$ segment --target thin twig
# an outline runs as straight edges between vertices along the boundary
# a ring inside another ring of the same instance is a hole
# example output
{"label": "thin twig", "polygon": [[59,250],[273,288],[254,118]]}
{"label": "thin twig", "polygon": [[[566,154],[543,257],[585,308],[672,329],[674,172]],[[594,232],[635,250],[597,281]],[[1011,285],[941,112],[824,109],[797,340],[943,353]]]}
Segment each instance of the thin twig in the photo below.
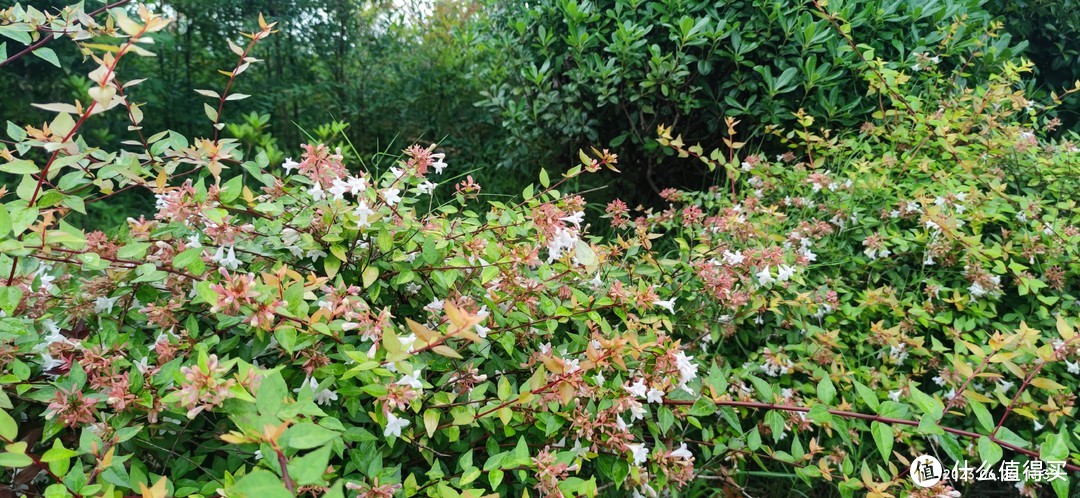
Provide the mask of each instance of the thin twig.
{"label": "thin twig", "polygon": [[[46,31],[50,33],[49,35],[42,36],[40,40],[30,45],[21,51],[0,62],[0,67],[5,66],[35,51],[48,43],[56,37],[51,34],[57,32],[38,27],[38,31]],[[121,0],[88,13],[91,18],[107,10],[125,5],[132,0]]]}
{"label": "thin twig", "polygon": [[[1004,441],[992,435],[982,435],[974,432],[942,426],[938,423],[934,424],[948,433],[973,439],[985,437],[1000,446],[1037,459],[1040,457],[1038,453]],[[808,413],[812,410],[808,407],[772,404],[760,402],[726,400],[714,401],[718,406],[725,406]],[[848,411],[829,409],[827,413],[844,418],[874,421],[895,425],[919,426],[921,422],[887,417]],[[670,400],[664,399],[664,405],[691,406],[695,401],[681,400]],[[1065,469],[1074,472],[1080,472],[1080,465],[1064,462]]]}

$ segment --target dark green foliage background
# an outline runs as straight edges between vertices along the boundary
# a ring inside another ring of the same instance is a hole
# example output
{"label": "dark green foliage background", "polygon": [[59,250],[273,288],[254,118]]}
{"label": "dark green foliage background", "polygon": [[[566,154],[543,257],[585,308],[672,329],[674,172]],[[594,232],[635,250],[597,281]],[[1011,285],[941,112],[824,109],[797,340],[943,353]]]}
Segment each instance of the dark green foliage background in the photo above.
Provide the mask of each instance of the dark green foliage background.
{"label": "dark green foliage background", "polygon": [[[741,138],[754,137],[753,149],[773,153],[777,144],[762,142],[766,125],[792,125],[794,111],[803,108],[823,126],[839,129],[859,127],[877,107],[876,96],[867,96],[860,57],[817,10],[814,3],[761,0],[707,1],[594,0],[480,1],[445,0],[408,5],[387,0],[172,0],[151,3],[177,21],[157,37],[156,58],[128,60],[127,78],[149,77],[130,97],[145,104],[146,130],[172,129],[195,138],[212,132],[197,110],[208,100],[191,89],[220,90],[227,79],[216,70],[231,70],[237,61],[224,40],[243,41],[237,32],[250,28],[259,12],[278,24],[279,32],[254,54],[267,62],[239,77],[235,91],[255,96],[226,106],[224,135],[241,139],[248,153],[266,149],[274,165],[297,153],[300,142],[329,142],[363,158],[416,143],[438,142],[455,160],[455,173],[471,173],[489,194],[515,193],[543,167],[557,171],[575,162],[578,148],[607,147],[619,154],[624,176],[598,193],[597,200],[620,197],[632,203],[654,204],[663,187],[705,188],[719,179],[677,160],[654,144],[656,125],[667,124],[707,149],[722,145],[724,116],[739,117]],[[1038,67],[1037,90],[1043,94],[1069,87],[1080,75],[1080,16],[1073,0],[990,1],[972,0],[833,0],[827,8],[850,24],[850,35],[864,55],[915,63],[915,53],[957,55],[943,63],[954,65],[995,22],[1004,22],[1005,32],[986,40],[984,67],[1019,54],[1032,58]],[[0,120],[42,124],[49,115],[29,103],[87,100],[88,79],[79,70],[59,69],[36,57],[25,57],[0,72],[0,85],[8,96],[0,112]],[[106,146],[131,137],[124,121],[115,118],[91,122],[87,134]],[[92,214],[114,221],[143,210],[149,200],[145,193],[133,193]],[[1076,105],[1068,102],[1058,111],[1067,128],[1077,126]],[[67,44],[55,44],[67,69],[80,56]],[[961,20],[961,31],[943,43],[941,29]],[[38,9],[62,4],[51,0],[33,3]],[[967,68],[974,78],[988,67]]]}

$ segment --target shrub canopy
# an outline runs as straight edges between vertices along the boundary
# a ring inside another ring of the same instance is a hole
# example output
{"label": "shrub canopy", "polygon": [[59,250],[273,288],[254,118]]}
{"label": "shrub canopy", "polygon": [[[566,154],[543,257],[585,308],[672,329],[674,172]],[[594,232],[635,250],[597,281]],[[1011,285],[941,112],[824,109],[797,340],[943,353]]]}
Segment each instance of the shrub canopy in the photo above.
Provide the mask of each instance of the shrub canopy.
{"label": "shrub canopy", "polygon": [[[579,150],[579,164],[558,175],[546,172],[511,198],[485,196],[484,186],[436,146],[410,145],[396,157],[302,143],[294,157],[274,164],[265,152],[224,136],[233,82],[261,62],[253,55],[277,27],[260,17],[218,90],[201,89],[206,135],[142,129],[142,110],[134,101],[140,82],[119,77],[125,60],[149,54],[155,34],[170,22],[142,7],[91,16],[75,5],[55,16],[17,7],[4,12],[5,32],[33,32],[45,25],[68,33],[87,56],[90,99],[37,105],[53,115],[44,126],[8,123],[0,170],[19,178],[0,199],[0,466],[7,491],[34,496],[693,496],[714,492],[776,492],[781,486],[835,492],[843,496],[956,496],[946,481],[933,488],[914,488],[907,467],[917,454],[938,454],[946,462],[1044,462],[1038,475],[1026,471],[1018,488],[1030,497],[1044,487],[1063,497],[1080,466],[1073,392],[1080,374],[1077,334],[1080,210],[1076,209],[1080,151],[1074,141],[1045,139],[1054,123],[1018,88],[1032,66],[1004,60],[985,79],[969,79],[956,55],[920,55],[943,64],[921,70],[872,58],[860,70],[877,106],[871,121],[858,130],[822,130],[810,112],[793,112],[793,124],[764,134],[787,151],[769,157],[751,149],[739,136],[743,123],[730,116],[719,131],[723,147],[713,151],[684,138],[679,128],[660,126],[655,144],[719,179],[706,191],[664,190],[662,209],[631,208],[624,200],[598,205],[577,189],[584,178],[611,178],[625,161],[610,149]],[[68,220],[128,189],[145,189],[155,196],[155,208],[116,227],[79,228]],[[103,148],[80,132],[89,120],[122,120],[133,137],[117,148]],[[775,476],[765,491],[755,475]]]}

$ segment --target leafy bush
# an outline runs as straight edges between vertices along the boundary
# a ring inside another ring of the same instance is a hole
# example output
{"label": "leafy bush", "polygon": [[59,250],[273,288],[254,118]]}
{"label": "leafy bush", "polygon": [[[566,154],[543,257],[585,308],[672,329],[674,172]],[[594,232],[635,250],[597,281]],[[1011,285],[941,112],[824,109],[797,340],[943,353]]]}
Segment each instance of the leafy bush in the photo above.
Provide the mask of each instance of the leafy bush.
{"label": "leafy bush", "polygon": [[[203,113],[176,111],[202,108],[205,98],[194,89],[221,89],[227,78],[217,71],[233,65],[235,56],[226,42],[242,43],[238,33],[256,8],[264,8],[267,21],[279,21],[278,32],[250,56],[262,59],[261,70],[235,80],[232,95],[247,94],[252,97],[229,102],[232,114],[270,116],[265,131],[289,147],[317,136],[316,129],[338,122],[352,123],[338,139],[350,154],[353,147],[364,155],[399,149],[416,141],[439,144],[460,159],[476,165],[493,164],[495,155],[484,146],[487,138],[499,129],[490,123],[489,112],[472,105],[479,97],[480,83],[466,78],[471,56],[454,35],[466,25],[471,9],[459,2],[440,2],[437,9],[404,8],[388,0],[291,0],[284,2],[237,0],[170,0],[168,9],[174,22],[155,35],[155,57],[128,60],[123,75],[130,80],[149,78],[141,84],[136,98],[144,114],[143,126],[152,130],[170,129],[189,137],[203,133]],[[72,44],[49,43],[34,55],[7,62],[4,58],[22,49],[21,37],[40,41],[38,32],[17,29],[0,33],[0,43],[7,42],[7,55],[0,50],[0,86],[12,89],[0,111],[0,122],[39,123],[51,117],[30,104],[89,98],[84,91],[91,85],[85,74],[68,69],[82,57]],[[95,119],[82,128],[84,135],[95,137],[95,144],[113,148],[128,137],[125,122]],[[67,3],[60,0],[21,2],[27,11],[37,10],[35,26]],[[87,14],[106,10],[103,2],[86,1]],[[478,181],[504,181],[506,173],[487,176],[479,172]],[[284,158],[271,154],[271,163],[279,166]],[[126,207],[130,199],[116,199],[116,207]],[[134,205],[125,217],[144,208]],[[14,2],[0,2],[1,12]],[[50,29],[61,29],[59,20]]]}
{"label": "leafy bush", "polygon": [[[581,146],[596,144],[621,148],[631,179],[619,188],[633,190],[648,185],[658,192],[667,185],[700,185],[700,178],[655,154],[654,127],[666,123],[686,131],[688,140],[702,141],[706,147],[717,147],[725,116],[743,120],[743,132],[757,138],[766,125],[795,125],[791,114],[802,108],[822,126],[852,128],[867,120],[878,104],[858,75],[863,58],[893,61],[900,67],[935,65],[930,60],[953,60],[977,47],[987,53],[966,69],[979,76],[1016,54],[1008,34],[990,39],[991,18],[976,0],[949,0],[938,2],[774,2],[751,0],[719,3],[703,0],[672,2],[632,0],[581,1],[575,0],[542,0],[533,2],[493,2],[499,8],[475,46],[494,53],[495,69],[479,63],[477,73],[491,85],[482,103],[499,116],[508,134],[504,166],[563,163]],[[836,28],[852,35],[861,43],[851,46]]]}
{"label": "leafy bush", "polygon": [[[1069,318],[1078,315],[1077,257],[1080,150],[1074,141],[1042,142],[1036,136],[1054,121],[1037,115],[1030,100],[1012,89],[1032,66],[1006,64],[1004,71],[977,87],[965,88],[935,70],[908,76],[879,66],[867,72],[871,87],[893,104],[879,111],[887,118],[840,137],[812,133],[813,117],[797,114],[803,129],[778,135],[793,151],[773,158],[738,153],[739,144],[707,155],[662,127],[660,141],[684,157],[693,156],[731,179],[731,192],[664,193],[673,201],[662,227],[683,232],[680,255],[699,277],[686,291],[719,301],[688,315],[702,319],[684,325],[703,330],[718,315],[722,324],[701,339],[722,348],[717,354],[727,360],[744,399],[810,407],[809,414],[781,417],[768,413],[756,428],[774,435],[772,443],[747,443],[750,452],[765,444],[775,471],[792,465],[800,477],[820,477],[838,465],[849,473],[869,457],[908,464],[908,458],[892,451],[898,443],[911,455],[939,450],[953,462],[976,461],[993,466],[1003,459],[1002,447],[1030,457],[1065,459],[1076,452],[1075,395],[1067,387],[1080,379],[1075,332]],[[873,481],[896,482],[896,467],[863,465],[861,482],[840,482],[841,493],[859,489],[881,497],[889,488]],[[838,405],[918,426],[910,432],[876,422],[840,421],[824,407]],[[1067,496],[1067,479],[1053,482],[1059,496]],[[959,427],[976,435],[978,442],[957,438]],[[855,434],[869,434],[875,446],[859,445]],[[826,437],[819,432],[821,423],[837,432]],[[1034,497],[1034,488],[1025,483],[1020,492]],[[789,429],[796,429],[789,447],[784,438]],[[805,448],[829,448],[819,455]]]}
{"label": "leafy bush", "polygon": [[[618,167],[619,159],[607,149],[580,153],[581,163],[554,180],[545,172],[514,199],[489,200],[473,177],[447,179],[454,169],[434,147],[411,146],[390,162],[380,155],[358,167],[324,144],[306,144],[296,159],[272,167],[265,153],[246,156],[243,142],[220,137],[230,93],[214,91],[205,112],[212,139],[140,130],[137,109],[115,75],[122,61],[145,52],[150,36],[167,22],[142,8],[137,21],[112,10],[112,24],[89,25],[80,45],[92,55],[90,102],[43,104],[55,117],[44,127],[8,125],[0,169],[22,179],[0,206],[0,390],[0,461],[7,489],[30,496],[358,496],[601,495],[708,495],[717,485],[734,493],[761,469],[801,488],[826,487],[846,496],[954,496],[952,488],[913,489],[905,474],[913,456],[934,449],[954,460],[1043,459],[1059,478],[1019,486],[1030,497],[1043,485],[1063,496],[1080,466],[1073,392],[1078,376],[1077,287],[1080,212],[1075,207],[1078,150],[1073,142],[1040,140],[1046,122],[1015,87],[1030,66],[1010,64],[981,83],[935,69],[911,74],[881,62],[866,67],[866,84],[881,96],[878,119],[855,135],[815,131],[813,118],[798,112],[793,131],[774,133],[791,151],[774,159],[745,152],[734,118],[726,122],[729,149],[709,153],[661,126],[658,143],[673,154],[698,157],[728,182],[705,192],[667,191],[668,209],[639,211],[615,200],[604,209],[613,234],[597,237],[583,216],[590,203],[568,185]],[[134,187],[155,192],[155,211],[105,230],[80,231],[65,221],[74,213]],[[130,122],[135,139],[120,150],[102,150],[79,133],[84,123],[102,113]],[[260,19],[235,67],[276,28]]]}
{"label": "leafy bush", "polygon": [[[1038,77],[1032,84],[1033,90],[1043,94],[1059,92],[1064,88],[1073,87],[1080,78],[1080,7],[1075,0],[1031,0],[1011,1],[991,0],[986,3],[986,8],[996,16],[1001,18],[1007,31],[1019,38],[1030,42],[1024,53],[1035,64]],[[1075,130],[1080,120],[1080,108],[1074,99],[1053,110],[1063,122],[1064,128]]]}

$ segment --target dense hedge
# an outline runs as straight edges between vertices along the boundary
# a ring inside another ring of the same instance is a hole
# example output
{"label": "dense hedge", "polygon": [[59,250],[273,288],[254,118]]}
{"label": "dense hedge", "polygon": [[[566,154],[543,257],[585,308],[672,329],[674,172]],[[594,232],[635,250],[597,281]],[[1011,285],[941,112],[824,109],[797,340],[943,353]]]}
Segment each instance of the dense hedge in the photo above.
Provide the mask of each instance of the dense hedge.
{"label": "dense hedge", "polygon": [[[703,0],[671,2],[634,0],[543,0],[532,2],[494,2],[496,12],[474,46],[492,52],[497,65],[481,64],[476,67],[477,77],[491,82],[482,104],[498,114],[506,131],[504,167],[566,162],[578,148],[588,145],[618,147],[624,154],[629,175],[621,189],[636,190],[638,199],[648,199],[667,186],[702,186],[701,176],[660,155],[652,138],[657,124],[668,124],[684,130],[688,140],[701,141],[705,147],[719,147],[725,116],[743,120],[742,132],[760,141],[766,125],[794,125],[794,113],[800,109],[817,118],[818,126],[851,129],[869,119],[879,103],[860,76],[867,59],[889,61],[894,68],[960,67],[977,79],[1027,46],[998,31],[992,38],[993,19],[978,0],[887,2],[865,0],[838,2],[780,2],[749,0],[719,3]],[[965,64],[962,56],[976,49],[984,55]]]}

